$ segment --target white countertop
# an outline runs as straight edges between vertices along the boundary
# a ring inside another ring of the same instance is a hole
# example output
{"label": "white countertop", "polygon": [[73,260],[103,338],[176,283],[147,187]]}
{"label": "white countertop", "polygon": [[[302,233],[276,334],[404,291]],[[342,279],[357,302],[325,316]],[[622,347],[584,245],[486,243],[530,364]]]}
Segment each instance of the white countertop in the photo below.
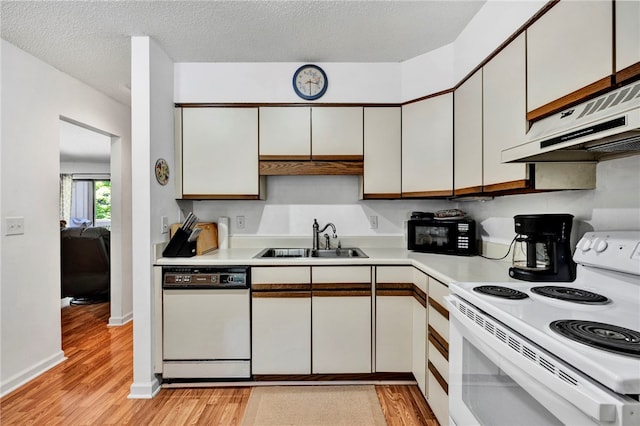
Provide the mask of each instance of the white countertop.
{"label": "white countertop", "polygon": [[512,263],[505,261],[490,260],[479,256],[455,256],[451,255],[419,253],[400,248],[361,248],[369,258],[320,259],[316,258],[296,258],[276,259],[270,258],[258,259],[254,258],[264,247],[258,248],[239,248],[219,249],[201,256],[169,258],[164,257],[158,258],[155,264],[159,266],[227,266],[234,265],[253,266],[352,265],[411,265],[447,285],[451,282],[502,282],[513,281],[508,274],[508,269]]}

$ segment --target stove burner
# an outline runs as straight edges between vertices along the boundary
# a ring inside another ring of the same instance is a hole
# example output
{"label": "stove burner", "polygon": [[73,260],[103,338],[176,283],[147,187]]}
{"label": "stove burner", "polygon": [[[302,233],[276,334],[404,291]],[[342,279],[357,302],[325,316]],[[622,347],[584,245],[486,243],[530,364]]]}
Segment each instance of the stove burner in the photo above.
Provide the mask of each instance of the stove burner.
{"label": "stove burner", "polygon": [[549,326],[553,331],[563,336],[575,341],[598,349],[602,349],[610,352],[640,358],[640,332],[613,325],[598,322],[574,320],[558,320],[552,322]]}
{"label": "stove burner", "polygon": [[584,290],[569,287],[551,286],[539,286],[537,287],[532,287],[531,291],[540,295],[566,301],[587,304],[605,304],[609,302],[608,298],[604,296]]}
{"label": "stove burner", "polygon": [[473,290],[480,293],[506,299],[515,300],[525,299],[529,296],[524,293],[517,290],[506,287],[500,286],[487,285],[483,286],[474,287]]}

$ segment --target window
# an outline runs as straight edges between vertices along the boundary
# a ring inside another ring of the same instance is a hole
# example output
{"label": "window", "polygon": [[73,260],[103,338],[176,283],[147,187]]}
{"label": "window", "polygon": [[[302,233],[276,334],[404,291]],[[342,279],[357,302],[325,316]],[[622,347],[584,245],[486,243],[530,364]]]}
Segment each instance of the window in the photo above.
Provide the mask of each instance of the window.
{"label": "window", "polygon": [[111,220],[111,184],[110,180],[85,179],[74,179],[72,186],[71,201],[71,210],[69,226],[73,227],[86,226],[97,226],[110,228]]}

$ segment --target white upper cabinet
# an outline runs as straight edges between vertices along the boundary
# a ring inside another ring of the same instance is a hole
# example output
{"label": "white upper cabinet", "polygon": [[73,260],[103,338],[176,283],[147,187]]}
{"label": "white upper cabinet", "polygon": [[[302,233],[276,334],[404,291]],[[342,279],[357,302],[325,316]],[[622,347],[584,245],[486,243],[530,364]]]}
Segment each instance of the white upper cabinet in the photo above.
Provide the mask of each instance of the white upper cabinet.
{"label": "white upper cabinet", "polygon": [[364,159],[363,198],[400,198],[401,194],[401,111],[400,107],[365,107],[364,112]]}
{"label": "white upper cabinet", "polygon": [[199,107],[197,108],[182,108],[182,114],[177,114],[177,118],[182,120],[177,127],[182,129],[181,140],[177,148],[181,157],[182,175],[182,198],[258,198],[260,191],[258,171],[258,108],[247,108]]}
{"label": "white upper cabinet", "polygon": [[[636,1],[615,1],[615,7],[616,35],[615,56],[616,62],[615,70],[617,74],[617,82],[623,81],[640,74],[640,2]],[[634,65],[633,69],[628,68]]]}
{"label": "white upper cabinet", "polygon": [[259,112],[260,159],[294,159],[309,160],[311,155],[311,107],[260,107]]}
{"label": "white upper cabinet", "polygon": [[407,198],[414,197],[427,197],[450,196],[453,192],[453,93],[446,93],[402,106],[402,196]]}
{"label": "white upper cabinet", "polygon": [[342,159],[355,160],[362,160],[363,152],[363,107],[312,107],[311,147],[312,159],[323,160],[338,160]]}
{"label": "white upper cabinet", "polygon": [[[610,77],[612,73],[613,55],[612,1],[573,1],[563,0],[554,6],[527,29],[527,110],[529,119],[534,119],[551,111],[560,109],[569,102],[607,88],[611,85]],[[554,105],[548,105],[555,101],[559,102]]]}
{"label": "white upper cabinet", "polygon": [[454,97],[454,185],[454,194],[459,195],[481,192],[483,181],[482,160],[483,150],[482,127],[482,99],[483,95],[482,78],[482,69],[475,73],[459,87],[455,90]]}
{"label": "white upper cabinet", "polygon": [[[527,165],[523,163],[506,164],[501,162],[501,151],[524,142],[527,130],[526,109],[526,97],[525,88],[526,84],[525,69],[526,65],[525,50],[525,35],[521,34],[483,67],[483,98],[482,102],[483,120],[483,183],[485,191],[495,189],[513,189],[513,186],[524,186],[522,180],[527,178]],[[494,188],[498,184],[503,184],[511,181],[512,188]]]}

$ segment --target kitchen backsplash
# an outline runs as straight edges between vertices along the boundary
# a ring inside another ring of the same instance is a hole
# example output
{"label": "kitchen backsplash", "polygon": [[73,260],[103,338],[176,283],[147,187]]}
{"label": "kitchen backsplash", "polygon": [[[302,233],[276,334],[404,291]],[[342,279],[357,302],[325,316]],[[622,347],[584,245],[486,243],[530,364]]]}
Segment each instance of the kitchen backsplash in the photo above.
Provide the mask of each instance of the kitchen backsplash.
{"label": "kitchen backsplash", "polygon": [[[478,223],[482,240],[497,244],[508,244],[514,236],[513,225],[513,216],[517,214],[536,213],[568,213],[574,215],[574,240],[585,232],[592,230],[640,229],[640,155],[598,163],[597,169],[597,188],[593,190],[567,191],[498,197],[491,201],[473,202],[432,200],[358,200],[359,178],[352,176],[269,176],[267,183],[267,199],[263,201],[207,201],[181,202],[182,211],[191,209],[203,221],[214,221],[220,216],[229,216],[232,236],[310,236],[313,219],[317,218],[322,226],[329,221],[335,224],[339,236],[388,236],[405,234],[405,223],[412,210],[431,211],[457,207],[469,213]],[[244,216],[244,229],[238,229],[236,216]],[[377,229],[371,229],[370,216],[377,216]]]}

